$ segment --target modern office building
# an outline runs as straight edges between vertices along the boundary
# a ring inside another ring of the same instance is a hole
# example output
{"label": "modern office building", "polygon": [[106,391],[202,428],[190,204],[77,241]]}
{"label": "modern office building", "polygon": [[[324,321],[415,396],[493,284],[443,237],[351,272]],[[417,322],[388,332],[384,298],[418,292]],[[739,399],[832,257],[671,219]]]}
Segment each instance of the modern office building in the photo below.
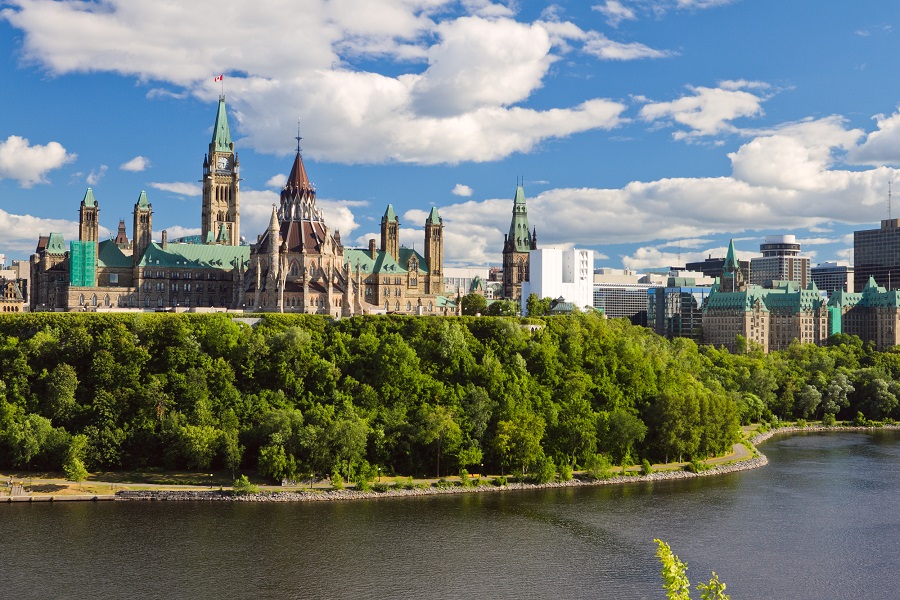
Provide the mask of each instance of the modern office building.
{"label": "modern office building", "polygon": [[655,287],[650,284],[635,283],[595,282],[593,286],[593,307],[603,312],[607,318],[628,318],[634,325],[648,326],[648,306],[647,301],[648,295]]}
{"label": "modern office building", "polygon": [[521,309],[523,314],[527,313],[527,298],[533,292],[541,298],[562,299],[580,309],[593,306],[593,250],[579,249],[564,250],[553,248],[546,249],[533,250],[529,253],[530,275],[529,280],[522,282],[521,293]]}
{"label": "modern office building", "polygon": [[817,287],[821,290],[830,293],[840,290],[846,292],[854,292],[854,267],[845,262],[825,262],[811,268],[811,276]]}
{"label": "modern office building", "polygon": [[870,277],[888,290],[900,287],[900,219],[882,219],[880,229],[854,231],[854,290],[863,290]]}
{"label": "modern office building", "polygon": [[668,338],[683,337],[692,339],[699,343],[703,341],[703,310],[705,303],[713,288],[709,286],[688,286],[674,285],[665,287],[655,287],[648,290],[647,311],[647,326],[652,329],[658,334]]}
{"label": "modern office building", "polygon": [[[719,277],[722,273],[726,258],[713,258],[710,254],[706,260],[693,262],[685,264],[686,271],[695,271],[700,272],[707,277]],[[740,259],[737,263],[743,275],[744,280],[749,280],[750,276],[750,261]]]}
{"label": "modern office building", "polygon": [[772,235],[766,237],[764,243],[759,246],[763,257],[753,257],[750,262],[750,284],[770,288],[778,286],[780,282],[790,281],[799,284],[801,289],[805,289],[811,280],[810,271],[810,258],[800,256],[801,247],[794,235]]}

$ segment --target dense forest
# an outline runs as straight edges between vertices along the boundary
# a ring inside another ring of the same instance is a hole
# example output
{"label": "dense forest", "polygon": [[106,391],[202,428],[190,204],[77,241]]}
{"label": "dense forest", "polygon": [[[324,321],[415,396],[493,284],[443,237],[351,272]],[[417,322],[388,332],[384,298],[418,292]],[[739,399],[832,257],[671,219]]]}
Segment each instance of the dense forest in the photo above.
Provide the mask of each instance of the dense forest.
{"label": "dense forest", "polygon": [[224,314],[37,314],[0,317],[0,468],[58,470],[67,459],[92,470],[164,468],[254,470],[273,479],[335,473],[349,479],[376,473],[428,476],[453,474],[462,469],[523,474],[581,467],[603,461],[614,464],[699,459],[725,452],[737,439],[740,422],[857,415],[880,419],[898,417],[900,353],[878,353],[847,336],[836,336],[828,346],[799,345],[767,355],[752,349],[737,355],[682,339],[668,341],[643,328],[589,314],[546,318],[482,317],[436,318],[388,316],[335,320],[309,315],[265,315],[253,326]]}

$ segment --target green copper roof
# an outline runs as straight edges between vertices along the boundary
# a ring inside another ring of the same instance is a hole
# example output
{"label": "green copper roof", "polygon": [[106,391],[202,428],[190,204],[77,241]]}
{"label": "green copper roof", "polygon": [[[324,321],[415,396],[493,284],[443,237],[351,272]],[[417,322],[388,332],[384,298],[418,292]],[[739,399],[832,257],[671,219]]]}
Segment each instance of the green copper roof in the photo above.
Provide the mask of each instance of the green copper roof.
{"label": "green copper roof", "polygon": [[221,223],[217,239],[217,242],[226,242],[230,240],[229,235],[228,237],[227,229],[224,223]]}
{"label": "green copper roof", "polygon": [[96,201],[91,188],[88,187],[84,196],[83,201],[84,206],[89,207],[96,207]]}
{"label": "green copper roof", "polygon": [[211,143],[214,151],[232,151],[232,141],[227,116],[224,96],[220,96],[219,101],[216,119],[213,131],[213,135]]}
{"label": "green copper roof", "polygon": [[215,268],[225,270],[230,270],[242,263],[248,267],[250,246],[239,246],[195,244],[168,244],[165,250],[158,244],[152,243],[139,261],[138,266],[144,267],[189,268]]}
{"label": "green copper roof", "polygon": [[728,249],[723,268],[724,272],[735,272],[739,270],[739,264],[736,255],[733,239],[730,240]]}
{"label": "green copper roof", "polygon": [[145,191],[141,190],[137,205],[138,208],[144,210],[150,209],[150,204]]}
{"label": "green copper roof", "polygon": [[432,207],[432,208],[426,222],[429,224],[438,223],[442,222],[440,216],[436,207]]}
{"label": "green copper roof", "polygon": [[526,200],[523,186],[519,185],[516,189],[514,200],[513,213],[508,236],[508,240],[513,243],[516,252],[527,252],[531,250],[531,235],[527,218]]}
{"label": "green copper roof", "polygon": [[710,292],[704,310],[721,309],[751,311],[758,300],[760,303],[760,308],[762,312],[768,312],[768,308],[766,302],[767,291],[757,286],[752,286],[743,291],[731,292],[722,292],[715,289]]}
{"label": "green copper roof", "polygon": [[66,245],[62,233],[58,233],[51,232],[46,247],[46,251],[51,254],[64,254],[66,251]]}
{"label": "green copper roof", "polygon": [[132,257],[124,254],[119,247],[115,244],[114,240],[106,240],[98,243],[98,266],[103,267],[124,268],[128,268],[132,267]]}
{"label": "green copper roof", "polygon": [[358,262],[361,273],[371,273],[389,275],[402,275],[408,272],[407,267],[410,263],[410,259],[415,258],[417,265],[417,273],[422,274],[428,274],[427,265],[424,258],[412,248],[400,247],[399,252],[399,259],[395,261],[390,253],[378,250],[373,260],[368,249],[344,249],[344,256],[345,264],[349,264],[351,271],[355,272]]}
{"label": "green copper roof", "polygon": [[397,217],[392,205],[393,204],[389,204],[384,215],[384,219],[386,219],[389,221],[396,221]]}

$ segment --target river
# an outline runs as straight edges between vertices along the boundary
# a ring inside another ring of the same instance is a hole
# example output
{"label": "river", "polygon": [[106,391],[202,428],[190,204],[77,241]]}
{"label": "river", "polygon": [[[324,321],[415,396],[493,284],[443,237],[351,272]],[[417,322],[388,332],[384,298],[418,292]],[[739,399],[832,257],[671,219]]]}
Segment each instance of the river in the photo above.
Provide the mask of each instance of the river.
{"label": "river", "polygon": [[854,432],[778,436],[760,447],[770,460],[768,467],[724,476],[654,483],[327,503],[290,504],[134,502],[0,504],[0,598],[452,598],[617,599],[664,598],[653,538],[664,538],[688,565],[694,585],[715,569],[735,600],[786,598],[797,599],[896,598],[900,555],[900,432],[882,431],[870,434]]}

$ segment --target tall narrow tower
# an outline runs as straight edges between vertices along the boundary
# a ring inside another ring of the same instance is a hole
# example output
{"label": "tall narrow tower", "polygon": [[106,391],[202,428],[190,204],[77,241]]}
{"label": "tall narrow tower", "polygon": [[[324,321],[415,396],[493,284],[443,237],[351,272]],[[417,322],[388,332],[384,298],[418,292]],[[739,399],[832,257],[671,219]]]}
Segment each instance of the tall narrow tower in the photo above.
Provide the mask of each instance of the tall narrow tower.
{"label": "tall narrow tower", "polygon": [[214,129],[208,152],[204,157],[203,166],[203,190],[201,235],[203,243],[224,243],[228,245],[240,245],[239,183],[239,161],[230,134],[224,96],[220,96]]}
{"label": "tall narrow tower", "polygon": [[399,221],[392,205],[389,204],[383,217],[381,223],[381,250],[386,252],[393,257],[396,262],[399,258]]}
{"label": "tall narrow tower", "polygon": [[152,240],[152,206],[149,202],[145,191],[141,191],[138,201],[134,207],[133,248],[133,264],[137,265],[150,245]]}
{"label": "tall narrow tower", "polygon": [[508,299],[519,301],[521,297],[521,283],[529,279],[529,254],[530,250],[536,249],[536,231],[530,233],[527,215],[526,200],[523,185],[517,185],[514,201],[512,217],[509,232],[505,236],[503,251],[503,296]]}
{"label": "tall narrow tower", "polygon": [[99,217],[99,207],[95,199],[91,188],[87,188],[85,195],[81,203],[79,211],[79,241],[84,241],[99,242],[99,227],[98,223]]}
{"label": "tall narrow tower", "polygon": [[442,270],[443,256],[443,227],[442,220],[436,208],[433,206],[425,224],[425,259],[428,270],[425,293],[430,294],[441,294],[443,290]]}

